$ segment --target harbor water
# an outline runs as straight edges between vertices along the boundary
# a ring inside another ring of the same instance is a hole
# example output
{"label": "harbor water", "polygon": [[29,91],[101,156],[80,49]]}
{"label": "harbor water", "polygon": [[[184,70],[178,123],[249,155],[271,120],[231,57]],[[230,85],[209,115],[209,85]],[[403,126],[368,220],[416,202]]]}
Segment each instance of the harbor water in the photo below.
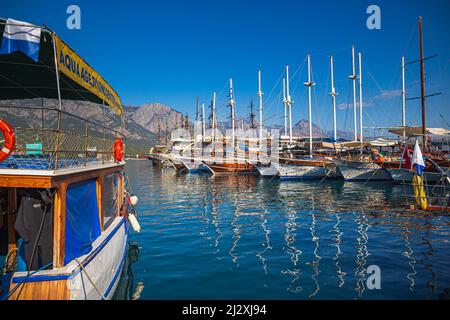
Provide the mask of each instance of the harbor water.
{"label": "harbor water", "polygon": [[[131,235],[131,240],[139,246],[139,259],[127,267],[117,298],[138,299],[434,299],[447,298],[450,290],[450,215],[406,210],[405,189],[389,182],[347,183],[339,180],[319,182],[281,182],[277,179],[264,179],[252,176],[235,176],[215,177],[200,175],[175,175],[174,170],[154,168],[149,161],[128,161],[126,168],[135,194],[139,196],[138,210],[142,231]],[[366,273],[369,266],[379,266],[379,289],[368,287],[372,273]]]}

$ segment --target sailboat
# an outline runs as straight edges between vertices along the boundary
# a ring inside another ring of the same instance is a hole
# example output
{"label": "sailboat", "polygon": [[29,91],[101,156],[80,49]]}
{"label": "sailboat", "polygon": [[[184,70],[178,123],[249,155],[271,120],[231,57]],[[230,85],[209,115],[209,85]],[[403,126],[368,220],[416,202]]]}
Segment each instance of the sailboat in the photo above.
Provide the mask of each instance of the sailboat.
{"label": "sailboat", "polygon": [[[212,157],[209,159],[203,159],[203,164],[213,175],[230,174],[257,174],[258,172],[253,164],[251,164],[246,158],[238,158],[237,153],[237,148],[235,130],[235,103],[233,87],[233,80],[230,78],[229,100],[231,129],[231,137],[226,137],[222,138],[225,145],[227,141],[231,141],[231,150],[224,150],[223,154],[218,157]],[[230,157],[229,153],[233,154]]]}
{"label": "sailboat", "polygon": [[[405,79],[405,57],[402,57],[401,61],[402,103],[402,126],[399,128],[392,128],[389,132],[403,137],[406,146],[409,138],[419,136],[423,136],[423,141],[424,151],[427,152],[427,142],[426,138],[434,134],[444,136],[449,134],[449,130],[438,128],[427,128],[425,122],[425,94],[424,89],[425,85],[424,70],[424,57],[422,41],[422,20],[419,16],[418,28],[419,26],[420,61],[421,70],[422,106],[422,127],[410,127],[406,126],[406,102]],[[425,160],[426,167],[424,171],[424,180],[429,183],[435,183],[441,181],[445,181],[445,179],[449,179],[445,172],[450,165],[450,161],[448,157],[444,157],[441,155],[434,155],[427,153]],[[406,160],[409,155],[405,153],[409,150],[405,147],[401,156],[381,164],[379,164],[389,172],[394,182],[405,183],[410,183],[413,181],[414,173],[411,169]]]}
{"label": "sailboat", "polygon": [[357,127],[356,88],[356,80],[359,79],[359,119],[360,133],[359,138],[360,150],[360,154],[355,156],[344,157],[333,161],[337,164],[337,174],[341,175],[346,181],[392,180],[388,171],[368,156],[363,154],[363,148],[365,145],[363,139],[363,121],[362,117],[363,111],[362,86],[362,56],[360,52],[358,54],[359,74],[356,76],[355,55],[355,48],[352,46],[352,73],[349,77],[353,82],[353,99],[354,121],[354,141],[358,142]]}
{"label": "sailboat", "polygon": [[[258,92],[257,94],[259,98],[259,147],[255,150],[258,155],[258,159],[252,162],[255,166],[256,169],[262,177],[273,177],[279,175],[279,170],[277,166],[271,162],[270,158],[263,154],[266,148],[263,148],[263,144],[268,141],[266,141],[263,136],[263,105],[262,96],[263,96],[261,80],[261,72],[259,69],[258,74]],[[261,155],[263,158],[262,160]],[[267,148],[267,142],[266,145]]]}
{"label": "sailboat", "polygon": [[[303,159],[281,158],[278,167],[280,179],[322,179],[326,178],[333,165],[332,161],[323,157],[314,157],[313,154],[312,129],[312,106],[311,89],[315,84],[311,79],[311,63],[310,56],[309,53],[307,57],[308,65],[308,81],[303,84],[308,88],[308,100],[309,122],[309,157]],[[286,90],[283,94],[288,102],[289,109],[290,137],[292,140],[291,111],[291,99],[289,89],[289,70],[286,66]]]}

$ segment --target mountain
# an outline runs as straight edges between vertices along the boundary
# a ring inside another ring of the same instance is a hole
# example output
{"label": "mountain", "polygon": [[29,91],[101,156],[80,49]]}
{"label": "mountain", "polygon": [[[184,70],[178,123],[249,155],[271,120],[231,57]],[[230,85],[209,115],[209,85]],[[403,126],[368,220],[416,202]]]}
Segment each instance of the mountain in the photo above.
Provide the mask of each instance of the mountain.
{"label": "mountain", "polygon": [[[151,146],[157,143],[158,121],[158,115],[160,122],[161,130],[164,131],[167,122],[169,132],[176,127],[176,122],[181,123],[182,113],[162,104],[156,103],[152,104],[145,104],[138,107],[124,106],[125,120],[124,133],[126,137],[126,149],[127,155],[133,156],[140,153],[146,154]],[[105,127],[120,130],[120,117],[109,107],[104,108],[99,105],[84,101],[62,100],[62,110],[99,124],[105,124]],[[0,115],[6,114],[3,118],[8,119],[8,122],[14,127],[39,128],[43,126],[47,128],[55,128],[57,120],[56,112],[52,111],[44,111],[44,114],[40,109],[20,108],[2,108],[0,110]],[[59,108],[58,101],[54,99],[42,99],[9,100],[0,100],[0,105],[7,106]],[[84,132],[84,122],[76,118],[65,115],[62,118],[62,129],[79,132]],[[89,130],[93,131],[93,134],[101,138],[104,130],[99,127],[97,128],[93,125],[89,125]]]}
{"label": "mountain", "polygon": [[126,117],[129,121],[137,124],[149,131],[149,132],[156,133],[158,132],[158,122],[161,129],[161,131],[165,131],[166,124],[170,130],[176,127],[177,123],[180,124],[182,115],[181,113],[168,106],[158,103],[152,103],[150,104],[145,104],[141,106],[137,107],[131,107],[129,106],[125,107],[125,111]]}

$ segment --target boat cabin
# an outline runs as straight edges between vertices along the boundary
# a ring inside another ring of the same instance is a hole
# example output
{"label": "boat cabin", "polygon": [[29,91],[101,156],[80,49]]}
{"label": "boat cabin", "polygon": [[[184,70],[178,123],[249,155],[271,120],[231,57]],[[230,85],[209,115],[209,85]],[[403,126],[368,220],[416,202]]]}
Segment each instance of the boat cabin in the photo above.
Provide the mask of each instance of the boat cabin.
{"label": "boat cabin", "polygon": [[[51,30],[12,19],[0,20],[0,41],[11,41],[11,52],[0,54],[0,257],[1,274],[0,299],[111,299],[120,279],[128,242],[127,203],[123,155],[123,107],[117,94],[102,77]],[[14,44],[13,34],[22,34],[28,46]]]}

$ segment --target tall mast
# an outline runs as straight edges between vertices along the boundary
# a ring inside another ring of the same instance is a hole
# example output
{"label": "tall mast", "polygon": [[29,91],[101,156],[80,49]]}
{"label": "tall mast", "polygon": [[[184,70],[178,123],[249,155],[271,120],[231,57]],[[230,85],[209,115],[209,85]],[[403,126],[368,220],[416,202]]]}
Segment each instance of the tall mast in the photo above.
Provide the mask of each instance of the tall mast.
{"label": "tall mast", "polygon": [[308,86],[308,102],[309,122],[309,147],[310,157],[312,157],[313,148],[312,143],[312,105],[311,90],[315,83],[311,81],[311,67],[310,54],[308,54],[307,56],[308,76],[308,80],[304,84],[307,88]]}
{"label": "tall mast", "polygon": [[333,131],[334,135],[333,137],[335,143],[337,140],[337,130],[336,111],[336,96],[337,94],[335,90],[334,83],[334,60],[333,56],[330,56],[330,63],[331,83],[331,92],[333,111]]}
{"label": "tall mast", "polygon": [[283,78],[282,86],[283,94],[284,113],[284,134],[286,135],[288,134],[287,127],[287,107],[286,90],[286,80],[287,79]]}
{"label": "tall mast", "polygon": [[358,59],[359,79],[359,110],[360,134],[361,152],[362,154],[363,138],[363,107],[362,88],[362,55],[360,51],[358,54]]}
{"label": "tall mast", "polygon": [[292,102],[290,94],[289,75],[289,67],[287,64],[286,69],[286,101],[289,113],[289,136],[290,146],[292,143]]}
{"label": "tall mast", "polygon": [[356,80],[357,76],[356,75],[355,56],[355,49],[353,45],[352,50],[352,73],[353,74],[348,77],[353,81],[353,101],[354,121],[354,141],[357,141],[357,115],[356,96]]}
{"label": "tall mast", "polygon": [[203,102],[202,107],[202,112],[201,116],[202,126],[202,139],[203,137],[204,136],[206,131],[205,126],[205,106]]}
{"label": "tall mast", "polygon": [[405,138],[406,116],[406,100],[405,81],[405,57],[403,56],[401,60],[401,78],[402,84],[402,119],[403,135],[404,140]]}
{"label": "tall mast", "polygon": [[216,127],[216,92],[213,92],[212,109],[212,122],[213,136],[214,141],[215,139],[216,133],[215,135]]}
{"label": "tall mast", "polygon": [[258,74],[258,87],[259,107],[259,133],[260,143],[260,147],[262,146],[263,132],[263,113],[262,115],[263,109],[263,104],[262,99],[263,93],[261,89],[261,72],[259,69]]}
{"label": "tall mast", "polygon": [[169,131],[168,126],[168,118],[166,119],[165,130],[165,144],[167,148],[168,145],[168,129]]}
{"label": "tall mast", "polygon": [[423,17],[419,16],[418,20],[419,36],[420,56],[420,60],[421,82],[421,95],[422,117],[422,126],[423,144],[423,148],[425,151],[427,147],[426,142],[426,111],[425,98],[426,100],[425,93],[425,81],[424,58],[423,41],[422,26],[422,18]]}
{"label": "tall mast", "polygon": [[199,109],[200,107],[199,102],[199,98],[197,95],[196,104],[196,116],[195,121],[196,119],[196,124],[198,123],[200,110]]}
{"label": "tall mast", "polygon": [[235,109],[235,104],[233,92],[233,81],[234,80],[230,79],[230,84],[229,103],[231,114],[231,118],[232,136],[232,143],[234,149],[235,141],[235,112],[234,107]]}
{"label": "tall mast", "polygon": [[161,129],[160,120],[160,116],[158,113],[157,118],[157,130],[158,132],[157,139],[159,145],[161,142]]}

